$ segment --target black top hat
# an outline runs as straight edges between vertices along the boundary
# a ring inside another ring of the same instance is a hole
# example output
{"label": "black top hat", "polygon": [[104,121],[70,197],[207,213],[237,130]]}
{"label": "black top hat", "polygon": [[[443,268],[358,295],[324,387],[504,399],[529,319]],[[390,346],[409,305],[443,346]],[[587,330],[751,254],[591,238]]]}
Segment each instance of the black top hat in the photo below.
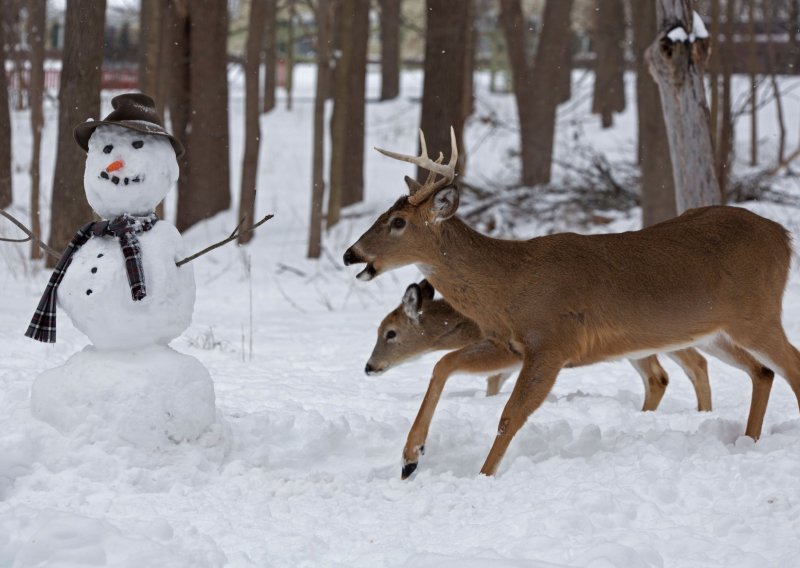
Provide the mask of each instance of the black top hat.
{"label": "black top hat", "polygon": [[185,151],[181,142],[166,131],[156,110],[154,101],[150,96],[138,93],[126,93],[114,97],[111,102],[114,110],[104,119],[97,121],[90,119],[76,126],[73,133],[76,141],[83,150],[88,152],[88,141],[95,129],[102,125],[115,125],[147,134],[164,136],[170,140],[178,159],[182,157]]}

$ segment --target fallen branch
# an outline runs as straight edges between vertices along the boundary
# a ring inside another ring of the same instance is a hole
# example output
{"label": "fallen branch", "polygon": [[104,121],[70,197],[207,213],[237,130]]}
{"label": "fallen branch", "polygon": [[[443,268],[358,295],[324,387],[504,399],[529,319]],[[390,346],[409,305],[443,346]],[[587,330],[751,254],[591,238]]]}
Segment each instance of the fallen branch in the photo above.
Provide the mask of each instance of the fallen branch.
{"label": "fallen branch", "polygon": [[253,231],[270,219],[273,218],[273,214],[269,214],[256,223],[246,229],[240,230],[244,219],[236,227],[229,237],[211,245],[202,250],[176,262],[176,266],[180,267],[185,264],[232,241],[237,239],[242,235]]}
{"label": "fallen branch", "polygon": [[50,255],[56,258],[60,258],[61,255],[56,250],[51,248],[22,223],[9,213],[1,209],[0,210],[0,215],[6,218],[10,221],[27,235],[27,238],[21,239],[13,239],[0,237],[0,241],[8,242],[21,243],[27,242],[33,240],[46,252]]}

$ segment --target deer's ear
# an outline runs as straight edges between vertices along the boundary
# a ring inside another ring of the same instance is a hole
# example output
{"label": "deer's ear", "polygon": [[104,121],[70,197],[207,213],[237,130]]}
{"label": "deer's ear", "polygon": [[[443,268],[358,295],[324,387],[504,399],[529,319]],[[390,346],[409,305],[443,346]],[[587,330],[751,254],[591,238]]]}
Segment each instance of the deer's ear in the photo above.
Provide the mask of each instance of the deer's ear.
{"label": "deer's ear", "polygon": [[421,297],[424,299],[432,300],[435,294],[435,290],[433,286],[426,280],[428,279],[423,279],[418,285],[421,293]]}
{"label": "deer's ear", "polygon": [[408,188],[410,195],[414,195],[422,186],[419,182],[408,176],[404,176],[404,180]]}
{"label": "deer's ear", "polygon": [[407,289],[402,300],[402,304],[405,315],[414,322],[418,322],[420,312],[422,297],[420,287],[416,284],[411,284]]}
{"label": "deer's ear", "polygon": [[439,190],[433,197],[430,210],[432,221],[436,222],[448,219],[456,213],[459,203],[459,191],[455,186],[451,185]]}

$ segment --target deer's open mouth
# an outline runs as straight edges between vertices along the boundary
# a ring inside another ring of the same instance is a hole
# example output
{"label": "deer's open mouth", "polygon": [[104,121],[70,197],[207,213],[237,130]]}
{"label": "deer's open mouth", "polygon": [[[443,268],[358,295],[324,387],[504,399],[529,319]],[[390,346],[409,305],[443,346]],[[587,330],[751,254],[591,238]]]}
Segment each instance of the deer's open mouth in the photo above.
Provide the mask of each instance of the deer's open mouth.
{"label": "deer's open mouth", "polygon": [[377,275],[377,271],[372,263],[367,263],[366,267],[360,272],[356,276],[358,280],[364,281],[368,281],[373,279]]}

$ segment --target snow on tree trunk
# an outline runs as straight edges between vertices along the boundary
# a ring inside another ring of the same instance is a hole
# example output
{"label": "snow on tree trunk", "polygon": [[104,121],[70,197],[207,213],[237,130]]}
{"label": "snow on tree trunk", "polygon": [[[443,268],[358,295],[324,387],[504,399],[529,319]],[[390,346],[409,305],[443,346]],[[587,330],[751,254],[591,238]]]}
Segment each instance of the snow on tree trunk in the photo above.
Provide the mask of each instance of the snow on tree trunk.
{"label": "snow on tree trunk", "polygon": [[700,18],[692,12],[689,0],[657,0],[657,18],[659,25],[659,36],[648,50],[647,56],[651,72],[659,87],[672,160],[678,213],[696,207],[720,203],[719,187],[714,169],[714,157],[709,127],[709,112],[705,97],[703,74],[710,47],[708,34]]}

